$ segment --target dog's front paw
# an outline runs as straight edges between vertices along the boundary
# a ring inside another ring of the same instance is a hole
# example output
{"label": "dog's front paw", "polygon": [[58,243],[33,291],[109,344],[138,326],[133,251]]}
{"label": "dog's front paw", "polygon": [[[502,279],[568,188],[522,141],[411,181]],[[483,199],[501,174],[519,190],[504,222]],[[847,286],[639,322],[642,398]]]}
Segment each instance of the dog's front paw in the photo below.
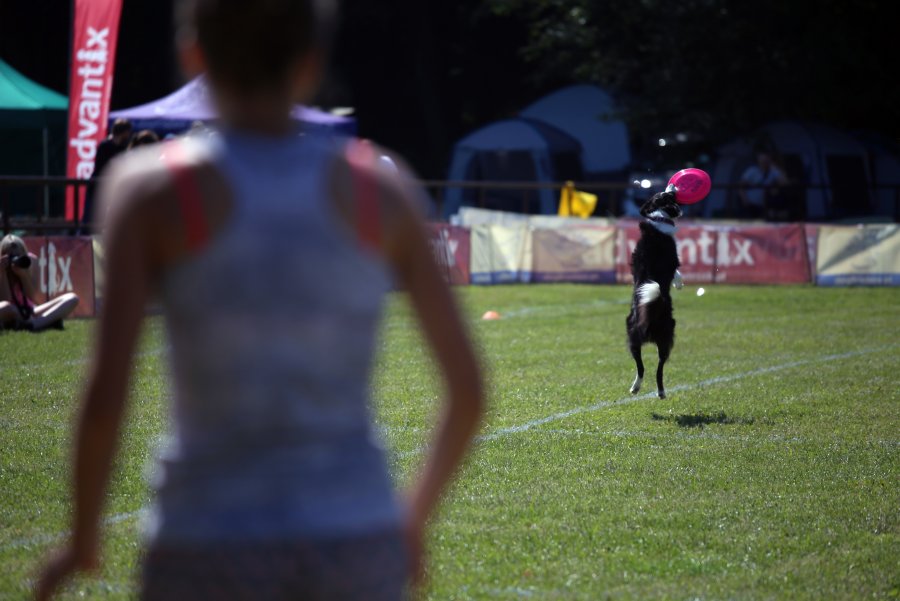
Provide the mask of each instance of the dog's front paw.
{"label": "dog's front paw", "polygon": [[677,269],[673,279],[673,284],[676,289],[681,290],[684,286],[683,277]]}
{"label": "dog's front paw", "polygon": [[667,398],[666,397],[666,395],[665,390],[661,389],[657,391],[658,398],[663,399]]}
{"label": "dog's front paw", "polygon": [[636,377],[630,389],[630,394],[635,394],[639,392],[642,384],[642,378],[640,377]]}

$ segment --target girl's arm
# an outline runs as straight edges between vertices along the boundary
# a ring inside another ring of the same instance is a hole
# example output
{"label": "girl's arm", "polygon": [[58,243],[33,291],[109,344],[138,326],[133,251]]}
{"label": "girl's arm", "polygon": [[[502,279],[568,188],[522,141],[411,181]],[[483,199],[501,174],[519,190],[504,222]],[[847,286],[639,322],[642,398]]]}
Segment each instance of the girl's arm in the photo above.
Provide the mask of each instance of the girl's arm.
{"label": "girl's arm", "polygon": [[423,523],[432,513],[444,488],[459,465],[473,437],[483,412],[484,398],[481,369],[454,298],[440,271],[435,264],[424,226],[412,210],[403,218],[394,238],[393,259],[401,284],[408,293],[413,308],[444,377],[447,395],[430,450],[412,493],[411,506],[412,516]]}
{"label": "girl's arm", "polygon": [[120,209],[112,212],[106,236],[107,263],[106,300],[97,328],[95,346],[87,386],[82,398],[74,444],[74,503],[71,541],[46,564],[36,587],[36,598],[47,599],[73,572],[95,568],[99,563],[99,523],[123,416],[134,351],[137,341],[150,285],[149,250],[147,229],[148,216],[137,198],[130,198],[126,187],[111,176],[105,189],[117,189],[121,202]]}
{"label": "girl's arm", "polygon": [[441,495],[461,463],[480,423],[485,405],[482,372],[462,317],[451,291],[435,262],[424,223],[415,207],[421,193],[403,175],[387,174],[393,180],[382,187],[390,202],[386,230],[386,253],[403,289],[407,291],[413,308],[442,373],[446,389],[446,396],[427,456],[410,493],[407,537],[416,563],[414,577],[418,580],[422,575],[422,535],[425,525],[437,506]]}

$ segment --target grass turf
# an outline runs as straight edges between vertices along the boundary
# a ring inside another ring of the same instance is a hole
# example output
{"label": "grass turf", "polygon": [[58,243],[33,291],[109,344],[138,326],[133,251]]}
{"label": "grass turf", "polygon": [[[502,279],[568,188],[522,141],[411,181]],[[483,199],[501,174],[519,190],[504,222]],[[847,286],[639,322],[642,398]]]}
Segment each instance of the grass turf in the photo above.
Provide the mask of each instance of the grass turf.
{"label": "grass turf", "polygon": [[[692,286],[675,295],[678,340],[667,370],[668,400],[654,397],[655,349],[644,347],[648,373],[641,396],[627,395],[634,368],[623,341],[628,288],[547,285],[458,289],[490,374],[490,409],[481,440],[431,527],[430,599],[827,599],[896,598],[900,595],[900,351],[900,290],[714,286],[698,298]],[[68,323],[66,332],[0,335],[0,599],[24,597],[38,557],[60,539],[68,514],[68,450],[73,412],[82,381],[92,322]],[[138,360],[128,422],[107,509],[105,563],[97,579],[77,579],[61,598],[131,598],[140,547],[138,510],[150,501],[144,476],[164,424],[166,386],[161,321],[149,319]],[[414,321],[401,297],[389,302],[374,382],[375,409],[398,484],[406,483],[420,461],[441,389]],[[476,320],[488,308],[505,316],[495,323]]]}

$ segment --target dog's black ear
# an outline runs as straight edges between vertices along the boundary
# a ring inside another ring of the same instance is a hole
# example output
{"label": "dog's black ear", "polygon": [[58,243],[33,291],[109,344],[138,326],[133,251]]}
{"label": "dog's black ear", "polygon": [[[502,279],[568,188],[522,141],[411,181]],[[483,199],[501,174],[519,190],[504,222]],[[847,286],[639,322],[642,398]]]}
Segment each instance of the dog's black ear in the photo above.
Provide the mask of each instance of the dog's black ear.
{"label": "dog's black ear", "polygon": [[639,212],[642,216],[647,217],[654,211],[656,207],[655,203],[656,195],[645,202],[641,207]]}

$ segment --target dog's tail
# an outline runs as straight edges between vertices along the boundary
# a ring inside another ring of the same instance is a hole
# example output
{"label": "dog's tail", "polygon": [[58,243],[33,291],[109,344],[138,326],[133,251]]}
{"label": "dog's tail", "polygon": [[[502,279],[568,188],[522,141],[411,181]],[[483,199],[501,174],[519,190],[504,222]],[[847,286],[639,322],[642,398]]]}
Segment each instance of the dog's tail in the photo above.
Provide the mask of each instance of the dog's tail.
{"label": "dog's tail", "polygon": [[661,294],[661,290],[660,285],[656,282],[651,280],[638,286],[637,290],[638,306],[644,306],[660,298]]}

